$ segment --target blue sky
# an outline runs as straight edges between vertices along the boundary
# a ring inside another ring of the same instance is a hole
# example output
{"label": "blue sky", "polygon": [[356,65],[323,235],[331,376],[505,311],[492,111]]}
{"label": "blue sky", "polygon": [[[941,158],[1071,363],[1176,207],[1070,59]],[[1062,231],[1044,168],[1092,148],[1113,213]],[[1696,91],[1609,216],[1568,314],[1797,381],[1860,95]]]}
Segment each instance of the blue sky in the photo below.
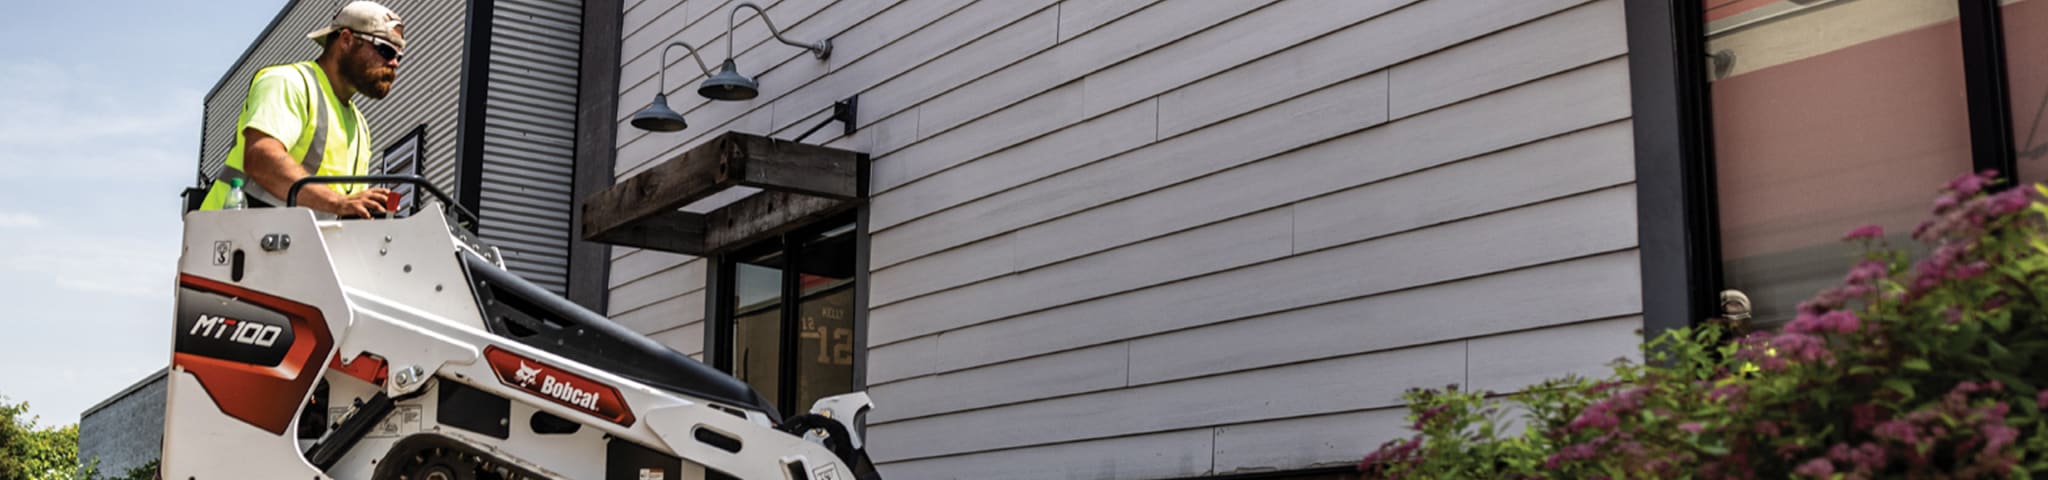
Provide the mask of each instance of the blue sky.
{"label": "blue sky", "polygon": [[174,265],[180,249],[179,190],[193,182],[197,159],[202,98],[283,5],[285,0],[125,0],[77,2],[17,2],[0,20],[0,303],[7,317],[0,324],[0,395],[13,402],[27,401],[44,426],[76,422],[81,411],[168,363]]}

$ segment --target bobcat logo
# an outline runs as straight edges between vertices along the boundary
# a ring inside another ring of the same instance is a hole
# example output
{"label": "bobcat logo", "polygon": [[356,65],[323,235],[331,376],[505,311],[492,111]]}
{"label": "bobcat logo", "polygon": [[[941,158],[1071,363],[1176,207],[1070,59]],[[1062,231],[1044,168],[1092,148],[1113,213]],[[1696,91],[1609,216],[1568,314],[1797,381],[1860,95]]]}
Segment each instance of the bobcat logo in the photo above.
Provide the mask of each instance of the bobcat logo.
{"label": "bobcat logo", "polygon": [[541,370],[535,367],[531,367],[522,361],[519,366],[515,376],[514,380],[524,387],[531,387]]}

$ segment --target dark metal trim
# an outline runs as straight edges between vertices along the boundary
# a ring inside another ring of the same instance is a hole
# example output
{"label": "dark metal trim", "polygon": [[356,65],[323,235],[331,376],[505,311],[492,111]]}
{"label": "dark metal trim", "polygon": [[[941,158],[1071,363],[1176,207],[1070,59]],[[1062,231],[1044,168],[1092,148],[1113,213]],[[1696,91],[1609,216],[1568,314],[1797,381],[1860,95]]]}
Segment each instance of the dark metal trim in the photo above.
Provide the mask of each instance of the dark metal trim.
{"label": "dark metal trim", "polygon": [[777,371],[777,395],[776,404],[782,411],[785,419],[805,411],[797,403],[800,350],[798,329],[802,306],[805,300],[801,286],[802,270],[805,262],[803,241],[808,235],[784,235],[782,242],[782,253],[781,292],[779,310],[778,348],[776,361]]}
{"label": "dark metal trim", "polygon": [[[1958,0],[1960,29],[1972,148],[1973,166],[1976,171],[1995,170],[2008,178],[2017,178],[2017,156],[2012,125],[2011,96],[2008,84],[2006,51],[2004,47],[2001,8],[1997,0]],[[2014,183],[2006,182],[1992,188],[2003,189]]]}
{"label": "dark metal trim", "polygon": [[1633,0],[1625,4],[1632,96],[1644,321],[1643,335],[1647,341],[1669,330],[1687,327],[1711,314],[1720,281],[1720,269],[1711,128],[1703,11],[1699,0],[1656,1]]}
{"label": "dark metal trim", "polygon": [[[202,201],[206,190],[210,188],[208,176],[205,172],[206,160],[206,150],[207,128],[210,118],[210,113],[202,101],[200,130],[195,169],[194,187],[187,190],[199,190]],[[194,206],[186,208],[186,212],[197,210],[198,201],[187,201]],[[226,168],[225,163],[222,168]]]}
{"label": "dark metal trim", "polygon": [[382,149],[378,149],[380,162],[374,170],[379,174],[388,174],[390,154],[395,147],[411,139],[417,138],[418,143],[415,149],[414,170],[410,175],[421,175],[424,170],[423,164],[426,156],[427,138],[427,124],[422,123],[417,125],[402,136],[386,145]]}
{"label": "dark metal trim", "polygon": [[731,255],[715,254],[702,258],[706,262],[707,276],[705,295],[705,333],[702,360],[722,372],[730,374],[735,370],[731,358],[731,337],[733,333],[732,317],[733,301],[729,297],[733,296],[735,271]]}
{"label": "dark metal trim", "polygon": [[[571,198],[579,200],[614,184],[617,96],[622,16],[621,0],[584,0],[582,35],[580,49],[574,175]],[[567,298],[595,312],[608,313],[608,298],[611,245],[585,240],[581,201],[573,201],[568,207],[571,213]]]}
{"label": "dark metal trim", "polygon": [[[856,231],[855,276],[853,307],[853,367],[852,385],[856,392],[867,389],[868,327],[869,298],[871,290],[870,274],[872,238],[870,232],[870,209],[863,206],[856,209],[855,216]],[[858,160],[858,192],[863,199],[870,195],[870,156],[862,153]]]}
{"label": "dark metal trim", "polygon": [[[460,112],[457,120],[458,126],[456,188],[457,203],[472,211],[480,211],[480,192],[481,188],[486,104],[488,92],[491,40],[495,0],[471,0],[465,21],[468,34],[461,66],[459,98]],[[480,231],[480,225],[471,225],[472,231]]]}

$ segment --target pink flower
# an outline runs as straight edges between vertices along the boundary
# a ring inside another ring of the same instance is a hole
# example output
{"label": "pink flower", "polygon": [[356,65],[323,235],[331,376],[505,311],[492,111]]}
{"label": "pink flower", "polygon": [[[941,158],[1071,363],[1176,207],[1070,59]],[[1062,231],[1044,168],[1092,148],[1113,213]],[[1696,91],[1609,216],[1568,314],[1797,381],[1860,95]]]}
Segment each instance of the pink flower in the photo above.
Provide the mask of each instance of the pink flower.
{"label": "pink flower", "polygon": [[1853,229],[1844,236],[1843,240],[1872,240],[1881,239],[1884,235],[1884,230],[1881,226],[1872,224],[1861,226]]}
{"label": "pink flower", "polygon": [[1990,424],[1982,427],[1982,431],[1985,438],[1985,444],[1983,448],[1983,453],[1989,455],[1996,455],[2014,442],[2019,434],[2018,429],[2002,424]]}
{"label": "pink flower", "polygon": [[1963,196],[1972,195],[1982,190],[1984,186],[1993,182],[1996,178],[1997,173],[1994,169],[1972,174],[1964,174],[1952,180],[1948,185],[1949,189]]}
{"label": "pink flower", "polygon": [[1410,428],[1417,430],[1421,430],[1433,419],[1449,409],[1450,405],[1439,405],[1428,409],[1418,415],[1418,417]]}
{"label": "pink flower", "polygon": [[1835,474],[1834,465],[1824,458],[1816,458],[1802,464],[1794,470],[1795,474],[1808,476],[1818,478],[1827,478]]}
{"label": "pink flower", "polygon": [[1950,279],[1959,280],[1963,280],[1977,277],[1987,272],[1990,267],[1987,261],[1979,260],[1965,265],[1959,266],[1951,270],[1948,274]]}
{"label": "pink flower", "polygon": [[1937,198],[1934,204],[1934,214],[1943,214],[1957,206],[1961,202],[1954,194],[1944,194]]}
{"label": "pink flower", "polygon": [[1874,443],[1866,442],[1852,448],[1846,443],[1837,443],[1829,449],[1827,458],[1836,462],[1854,465],[1857,470],[1870,471],[1881,469],[1887,460],[1884,448]]}
{"label": "pink flower", "polygon": [[2041,390],[2037,395],[2037,408],[2048,409],[2048,390]]}
{"label": "pink flower", "polygon": [[1774,437],[1779,436],[1782,432],[1780,427],[1777,422],[1771,421],[1759,421],[1755,427],[1755,431],[1760,435],[1768,437]]}
{"label": "pink flower", "polygon": [[1597,453],[1596,446],[1589,443],[1581,443],[1565,447],[1558,452],[1546,458],[1545,464],[1547,468],[1556,469],[1564,463],[1577,461],[1591,458]]}
{"label": "pink flower", "polygon": [[[1777,356],[1797,361],[1804,361],[1808,362],[1821,359],[1829,356],[1824,339],[1812,335],[1794,332],[1789,332],[1781,334],[1771,339],[1771,347],[1777,351]],[[1827,320],[1822,320],[1823,324],[1830,326]],[[1855,321],[1851,315],[1850,322]]]}
{"label": "pink flower", "polygon": [[1872,433],[1879,438],[1888,439],[1911,445],[1918,443],[1917,429],[1906,420],[1887,420],[1872,428]]}
{"label": "pink flower", "polygon": [[1888,265],[1884,262],[1876,260],[1863,260],[1854,266],[1845,277],[1845,283],[1860,284],[1884,278],[1889,272]]}
{"label": "pink flower", "polygon": [[2025,208],[2031,201],[2025,188],[2016,188],[1994,195],[1989,206],[1989,214],[2000,216],[2017,212]]}
{"label": "pink flower", "polygon": [[1810,312],[1802,312],[1791,322],[1786,325],[1785,331],[1793,333],[1810,335],[1830,332],[1849,333],[1859,330],[1861,326],[1860,320],[1851,312],[1838,310],[1816,315]]}
{"label": "pink flower", "polygon": [[1698,422],[1685,422],[1678,426],[1679,429],[1690,433],[1697,434],[1701,433],[1704,429],[1704,426]]}

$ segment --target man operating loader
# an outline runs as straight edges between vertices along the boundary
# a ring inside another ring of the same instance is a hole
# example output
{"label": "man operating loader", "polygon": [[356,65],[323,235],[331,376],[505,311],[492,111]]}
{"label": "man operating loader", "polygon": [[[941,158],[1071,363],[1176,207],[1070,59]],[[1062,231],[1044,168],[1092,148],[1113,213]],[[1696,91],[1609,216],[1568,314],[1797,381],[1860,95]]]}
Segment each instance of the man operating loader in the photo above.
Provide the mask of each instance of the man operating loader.
{"label": "man operating loader", "polygon": [[[322,53],[314,60],[266,67],[255,73],[238,120],[236,141],[200,207],[203,211],[233,207],[230,192],[239,187],[249,207],[283,207],[291,184],[308,176],[365,175],[371,163],[372,145],[367,124],[353,100],[357,93],[379,100],[390,93],[405,46],[401,18],[387,7],[371,1],[355,1],[341,8],[329,25],[308,34],[308,38],[322,46]],[[385,200],[393,192],[364,184],[334,184],[302,189],[297,202],[327,216],[367,217],[385,211]]]}

